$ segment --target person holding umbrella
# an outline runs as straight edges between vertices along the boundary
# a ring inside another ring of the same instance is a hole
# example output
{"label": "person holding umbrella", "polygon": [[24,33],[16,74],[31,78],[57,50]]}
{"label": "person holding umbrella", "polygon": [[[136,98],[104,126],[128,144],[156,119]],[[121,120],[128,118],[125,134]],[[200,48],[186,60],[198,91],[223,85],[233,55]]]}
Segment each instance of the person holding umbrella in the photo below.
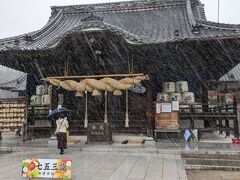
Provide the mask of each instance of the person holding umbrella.
{"label": "person holding umbrella", "polygon": [[60,149],[60,155],[64,154],[64,149],[67,149],[67,135],[66,135],[69,124],[67,120],[67,113],[70,111],[64,108],[60,108],[55,110],[54,110],[51,112],[50,112],[48,117],[54,119],[52,118],[57,119],[56,122],[56,127],[55,134],[57,137],[58,145],[58,149]]}
{"label": "person holding umbrella", "polygon": [[56,127],[57,125],[55,133],[57,135],[58,145],[58,149],[60,149],[60,154],[64,154],[64,149],[67,149],[67,138],[66,133],[69,126],[67,119],[67,117],[62,113],[60,113],[57,120],[56,121]]}

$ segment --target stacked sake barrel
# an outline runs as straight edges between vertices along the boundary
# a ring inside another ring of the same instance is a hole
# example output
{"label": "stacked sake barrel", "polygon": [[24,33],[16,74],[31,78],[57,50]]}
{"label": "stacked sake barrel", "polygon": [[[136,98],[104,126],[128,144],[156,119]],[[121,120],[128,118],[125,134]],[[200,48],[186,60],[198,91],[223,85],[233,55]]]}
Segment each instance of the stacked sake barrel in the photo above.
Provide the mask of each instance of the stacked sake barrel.
{"label": "stacked sake barrel", "polygon": [[160,102],[160,106],[164,106],[164,103],[172,105],[171,111],[167,112],[160,110],[160,113],[157,113],[155,117],[155,127],[158,129],[178,129],[179,127],[179,110],[174,110],[173,108],[172,101],[177,101],[181,103],[184,103],[191,104],[195,102],[194,93],[188,91],[188,82],[186,81],[180,81],[176,82],[164,82],[163,85],[163,92],[157,94],[157,102]]}
{"label": "stacked sake barrel", "polygon": [[33,106],[46,106],[51,105],[52,101],[52,85],[46,86],[48,85],[38,85],[36,88],[36,95],[33,95],[31,98],[31,102],[29,103]]}
{"label": "stacked sake barrel", "polygon": [[157,101],[180,101],[178,102],[183,103],[190,104],[195,102],[194,92],[189,92],[188,83],[187,81],[178,81],[176,82],[164,82],[163,85],[163,92],[157,94]]}
{"label": "stacked sake barrel", "polygon": [[23,103],[3,103],[1,104],[0,105],[0,131],[3,132],[13,131],[21,128],[26,118],[26,105]]}

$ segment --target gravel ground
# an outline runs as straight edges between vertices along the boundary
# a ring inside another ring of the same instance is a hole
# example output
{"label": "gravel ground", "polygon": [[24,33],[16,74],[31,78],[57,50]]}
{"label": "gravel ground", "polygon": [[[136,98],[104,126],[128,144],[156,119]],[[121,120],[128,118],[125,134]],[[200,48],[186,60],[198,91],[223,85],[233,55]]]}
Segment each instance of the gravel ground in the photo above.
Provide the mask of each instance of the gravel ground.
{"label": "gravel ground", "polygon": [[187,176],[188,176],[188,180],[239,180],[240,178],[240,171],[226,171],[208,170],[186,170]]}

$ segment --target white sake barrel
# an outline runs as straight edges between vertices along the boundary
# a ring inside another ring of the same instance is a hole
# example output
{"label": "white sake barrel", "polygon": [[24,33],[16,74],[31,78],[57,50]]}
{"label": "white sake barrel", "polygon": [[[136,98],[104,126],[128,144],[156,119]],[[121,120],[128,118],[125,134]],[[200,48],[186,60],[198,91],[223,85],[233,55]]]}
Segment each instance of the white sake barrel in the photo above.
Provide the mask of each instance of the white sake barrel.
{"label": "white sake barrel", "polygon": [[37,86],[36,87],[36,95],[43,95],[48,93],[48,89],[47,85],[39,85]]}
{"label": "white sake barrel", "polygon": [[194,93],[192,92],[183,92],[182,95],[182,102],[185,103],[194,103],[195,101]]}
{"label": "white sake barrel", "polygon": [[208,91],[208,100],[210,104],[217,104],[218,102],[218,92],[216,91]]}
{"label": "white sake barrel", "polygon": [[53,87],[54,86],[50,85],[48,87],[48,93],[46,94],[52,94]]}
{"label": "white sake barrel", "polygon": [[181,102],[182,101],[182,97],[181,93],[170,93],[169,96],[170,97],[169,100],[172,101],[177,101]]}
{"label": "white sake barrel", "polygon": [[171,93],[175,92],[175,83],[173,82],[164,82],[163,85],[163,92],[167,93]]}
{"label": "white sake barrel", "polygon": [[188,82],[186,81],[177,81],[175,85],[176,87],[176,92],[180,92],[180,93],[184,92],[188,92]]}
{"label": "white sake barrel", "polygon": [[52,100],[52,96],[50,95],[42,95],[42,100],[41,98],[42,102],[42,105],[51,105]]}
{"label": "white sake barrel", "polygon": [[157,93],[157,101],[169,101],[169,95],[166,93]]}
{"label": "white sake barrel", "polygon": [[225,95],[225,99],[227,104],[233,104],[234,102],[233,94],[231,93],[226,93]]}
{"label": "white sake barrel", "polygon": [[32,97],[31,95],[31,100],[30,104],[33,105],[37,105],[35,106],[41,105],[41,96],[39,95],[33,95]]}

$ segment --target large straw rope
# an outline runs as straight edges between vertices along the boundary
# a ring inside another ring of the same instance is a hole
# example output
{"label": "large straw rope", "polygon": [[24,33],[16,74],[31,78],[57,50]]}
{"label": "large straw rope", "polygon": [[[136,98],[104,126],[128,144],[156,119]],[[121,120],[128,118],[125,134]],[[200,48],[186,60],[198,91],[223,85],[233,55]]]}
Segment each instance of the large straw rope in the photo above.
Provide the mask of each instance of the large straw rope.
{"label": "large straw rope", "polygon": [[135,79],[142,80],[149,80],[150,79],[148,75],[141,75],[143,76],[138,76],[134,77]]}
{"label": "large straw rope", "polygon": [[86,84],[86,79],[82,80],[78,83],[76,90],[77,88],[77,91],[84,91],[93,92],[94,88]]}
{"label": "large straw rope", "polygon": [[85,81],[87,85],[88,85],[95,88],[96,89],[105,91],[106,90],[112,92],[114,91],[113,87],[112,87],[108,84],[105,82],[94,79],[86,79],[86,81]]}
{"label": "large straw rope", "polygon": [[69,91],[76,91],[77,90],[78,82],[71,80],[66,80],[64,81],[60,81],[60,86],[65,89]]}
{"label": "large straw rope", "polygon": [[141,80],[134,78],[125,78],[118,81],[125,84],[137,84],[141,82]]}
{"label": "large straw rope", "polygon": [[55,86],[59,87],[60,85],[60,80],[56,79],[48,78],[44,78],[46,79],[42,79],[48,82],[54,86]]}
{"label": "large straw rope", "polygon": [[104,82],[108,84],[114,88],[115,89],[124,90],[129,89],[133,86],[130,84],[126,84],[119,82],[119,81],[112,78],[103,78],[99,80],[102,82]]}

